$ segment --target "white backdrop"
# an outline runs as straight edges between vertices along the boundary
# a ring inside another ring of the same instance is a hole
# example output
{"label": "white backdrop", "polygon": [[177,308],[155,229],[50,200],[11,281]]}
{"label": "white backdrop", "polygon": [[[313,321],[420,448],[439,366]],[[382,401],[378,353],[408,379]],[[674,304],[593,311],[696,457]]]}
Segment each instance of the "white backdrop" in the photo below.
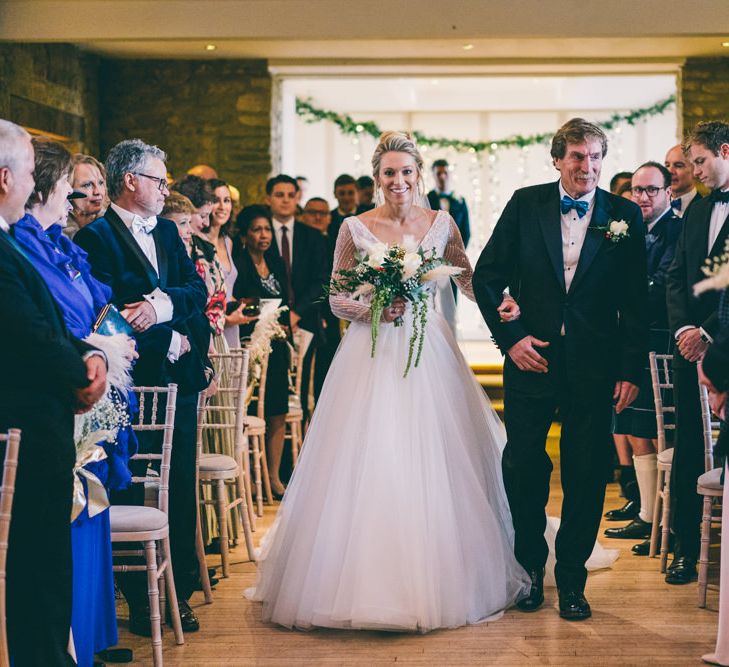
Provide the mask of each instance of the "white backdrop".
{"label": "white backdrop", "polygon": [[[331,122],[308,124],[297,117],[293,108],[294,97],[310,98],[316,107],[348,113],[357,121],[373,120],[383,129],[418,130],[431,136],[477,140],[501,139],[514,134],[528,135],[553,131],[573,115],[601,121],[614,113],[648,106],[676,92],[674,75],[635,76],[555,77],[342,78],[286,78],[281,85],[281,164],[284,172],[308,177],[310,184],[307,196],[323,196],[334,206],[333,181],[341,172],[357,176],[371,173],[370,160],[376,141],[368,136],[344,137]],[[422,147],[428,167],[437,158],[446,158],[453,166],[452,184],[456,192],[465,198],[470,208],[472,237],[467,252],[475,262],[502,210],[515,188],[556,179],[557,173],[552,166],[547,146],[538,145],[523,149],[498,150],[494,155],[477,155]],[[618,171],[631,170],[649,158],[662,162],[667,149],[677,142],[677,116],[674,108],[635,127],[625,124],[609,134],[609,150],[603,166],[601,185],[606,188],[611,176]],[[459,298],[458,330],[461,340],[482,340],[489,334],[474,304]],[[428,190],[434,184],[428,170]]]}

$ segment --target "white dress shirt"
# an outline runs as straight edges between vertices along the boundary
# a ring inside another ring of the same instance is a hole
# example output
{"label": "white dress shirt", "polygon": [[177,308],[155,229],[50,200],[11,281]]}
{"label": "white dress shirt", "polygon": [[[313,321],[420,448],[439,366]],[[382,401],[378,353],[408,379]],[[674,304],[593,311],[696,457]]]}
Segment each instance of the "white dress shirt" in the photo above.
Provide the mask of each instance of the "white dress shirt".
{"label": "white dress shirt", "polygon": [[674,209],[674,214],[677,216],[682,218],[685,212],[689,205],[698,194],[696,189],[692,187],[692,189],[683,195],[679,197],[671,199],[674,201],[678,198],[681,202],[681,209]]}
{"label": "white dress shirt", "polygon": [[[147,222],[156,222],[156,216],[144,219],[112,202],[110,206],[117,214],[129,230],[145,256],[150,262],[157,274],[159,274],[155,242],[152,235],[140,229],[135,229],[133,223],[138,218]],[[143,295],[143,298],[151,304],[155,312],[158,325],[170,321],[173,316],[174,309],[171,298],[157,286],[151,293]],[[173,330],[167,357],[172,363],[178,359],[181,346],[181,338],[179,332]]]}
{"label": "white dress shirt", "polygon": [[0,228],[2,231],[9,232],[9,225],[1,215],[0,217]]}
{"label": "white dress shirt", "polygon": [[[579,198],[577,201],[584,201],[588,203],[588,208],[586,213],[581,219],[574,208],[561,216],[562,251],[565,289],[569,291],[577,266],[582,248],[593,213],[595,190]],[[564,189],[560,180],[559,187],[560,200],[565,195],[570,196]]]}
{"label": "white dress shirt", "polygon": [[[729,202],[716,202],[713,204],[710,221],[707,253],[710,252],[721,230],[729,215]],[[721,192],[725,192],[728,190],[724,190]],[[721,250],[723,253],[723,248]]]}
{"label": "white dress shirt", "polygon": [[293,243],[295,224],[294,226],[295,219],[292,217],[283,223],[273,218],[273,228],[280,254],[282,254],[282,238],[283,234],[282,229],[284,225],[286,225],[288,238],[290,255],[289,260],[291,266],[293,266]]}

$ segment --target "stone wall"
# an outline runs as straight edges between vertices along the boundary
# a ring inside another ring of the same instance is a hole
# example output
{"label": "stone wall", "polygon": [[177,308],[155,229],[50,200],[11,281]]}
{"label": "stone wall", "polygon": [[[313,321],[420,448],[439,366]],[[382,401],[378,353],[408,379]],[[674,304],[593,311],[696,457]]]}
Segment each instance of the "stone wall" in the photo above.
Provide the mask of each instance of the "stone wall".
{"label": "stone wall", "polygon": [[198,163],[210,164],[217,169],[219,176],[239,188],[243,205],[261,200],[271,167],[269,151],[270,139],[271,80],[265,60],[217,61],[108,60],[104,59],[100,69],[100,138],[101,154],[105,156],[110,147],[125,138],[137,137],[159,146],[169,154],[168,166],[174,177],[179,177],[191,166]]}
{"label": "stone wall", "polygon": [[65,44],[6,44],[0,46],[0,117],[12,120],[24,126],[56,137],[64,141],[74,151],[98,152],[98,58],[80,51],[77,47]]}
{"label": "stone wall", "polygon": [[705,120],[720,120],[729,121],[729,58],[688,58],[679,77],[679,98],[681,105],[681,117],[684,131],[691,129],[697,122]]}

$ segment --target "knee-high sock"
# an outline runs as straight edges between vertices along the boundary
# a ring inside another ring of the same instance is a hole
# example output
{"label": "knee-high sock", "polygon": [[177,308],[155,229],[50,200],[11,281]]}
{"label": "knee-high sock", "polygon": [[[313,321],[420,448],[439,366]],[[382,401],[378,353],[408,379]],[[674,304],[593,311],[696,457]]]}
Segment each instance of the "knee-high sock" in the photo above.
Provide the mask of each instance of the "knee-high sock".
{"label": "knee-high sock", "polygon": [[657,479],[657,455],[654,453],[633,457],[636,475],[640,494],[641,506],[639,516],[642,520],[650,523],[653,519],[653,510]]}

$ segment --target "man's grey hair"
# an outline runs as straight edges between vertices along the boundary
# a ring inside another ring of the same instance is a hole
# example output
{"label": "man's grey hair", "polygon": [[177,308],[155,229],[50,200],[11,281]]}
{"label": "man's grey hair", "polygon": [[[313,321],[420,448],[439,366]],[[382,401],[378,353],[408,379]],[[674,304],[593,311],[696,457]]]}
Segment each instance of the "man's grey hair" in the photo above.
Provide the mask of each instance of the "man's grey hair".
{"label": "man's grey hair", "polygon": [[105,166],[107,174],[107,188],[109,197],[112,201],[118,198],[124,191],[124,176],[128,173],[138,173],[144,170],[148,158],[156,158],[166,163],[167,157],[165,152],[156,146],[147,144],[139,139],[123,140],[111,149],[106,160]]}
{"label": "man's grey hair", "polygon": [[17,163],[19,156],[19,147],[22,139],[30,139],[29,133],[21,127],[16,124],[0,118],[0,168],[8,168],[12,171],[16,170],[18,165]]}

